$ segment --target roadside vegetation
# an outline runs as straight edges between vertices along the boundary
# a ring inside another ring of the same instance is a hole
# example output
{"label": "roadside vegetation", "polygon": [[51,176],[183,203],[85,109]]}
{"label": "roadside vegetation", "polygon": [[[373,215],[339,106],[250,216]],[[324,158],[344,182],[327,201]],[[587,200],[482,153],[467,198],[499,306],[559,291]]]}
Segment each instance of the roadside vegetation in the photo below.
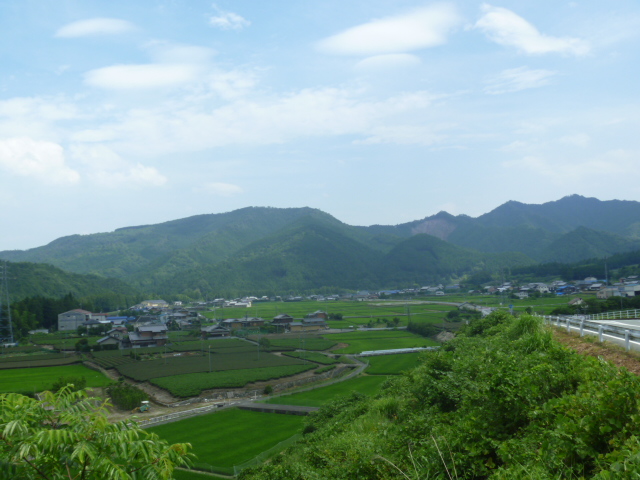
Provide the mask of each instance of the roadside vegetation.
{"label": "roadside vegetation", "polygon": [[582,356],[554,340],[552,332],[536,317],[525,315],[515,318],[501,311],[464,327],[459,336],[438,351],[421,354],[418,367],[385,382],[380,393],[368,396],[357,394],[340,398],[307,417],[303,440],[269,463],[241,473],[240,478],[265,480],[323,478],[342,479],[365,478],[375,480],[403,478],[414,480],[437,478],[480,479],[630,479],[640,475],[640,423],[638,419],[640,403],[640,377],[596,358]]}

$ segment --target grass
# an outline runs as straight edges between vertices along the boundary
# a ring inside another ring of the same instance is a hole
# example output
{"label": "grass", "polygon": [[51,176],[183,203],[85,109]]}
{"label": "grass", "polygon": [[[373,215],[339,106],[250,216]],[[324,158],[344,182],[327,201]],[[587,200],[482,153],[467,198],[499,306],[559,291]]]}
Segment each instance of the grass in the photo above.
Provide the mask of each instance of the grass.
{"label": "grass", "polygon": [[69,366],[47,367],[5,370],[0,371],[0,393],[7,393],[11,392],[20,393],[31,393],[43,391],[50,388],[55,381],[60,377],[85,377],[87,381],[86,387],[103,387],[109,385],[112,381],[101,373],[90,369],[82,365],[73,365]]}
{"label": "grass", "polygon": [[407,354],[385,355],[362,358],[363,361],[368,361],[369,365],[366,372],[371,375],[396,375],[415,367],[419,357],[419,353],[405,353]]}
{"label": "grass", "polygon": [[229,409],[148,429],[156,433],[171,444],[187,442],[193,444],[192,452],[198,457],[195,463],[227,468],[243,463],[301,431],[304,420],[302,416],[264,413],[234,409]]}
{"label": "grass", "polygon": [[372,376],[361,376],[345,381],[336,383],[323,387],[311,390],[273,398],[263,403],[288,405],[309,406],[319,407],[338,397],[349,394],[354,391],[368,395],[374,395],[379,391],[381,384],[388,378],[380,375]]}
{"label": "grass", "polygon": [[404,331],[398,331],[388,330],[386,331],[366,331],[362,332],[358,331],[345,333],[327,335],[327,337],[335,340],[338,342],[348,344],[348,347],[335,350],[332,353],[344,353],[349,354],[360,353],[364,351],[379,350],[433,346],[438,345],[438,343],[430,339],[423,337]]}

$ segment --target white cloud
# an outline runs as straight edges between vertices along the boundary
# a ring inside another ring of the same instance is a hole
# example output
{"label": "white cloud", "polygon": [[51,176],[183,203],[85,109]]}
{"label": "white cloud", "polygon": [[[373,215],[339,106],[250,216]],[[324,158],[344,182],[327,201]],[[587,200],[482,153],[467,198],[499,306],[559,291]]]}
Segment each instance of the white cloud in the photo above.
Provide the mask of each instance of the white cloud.
{"label": "white cloud", "polygon": [[127,168],[127,169],[120,171],[101,170],[93,172],[88,175],[90,179],[102,186],[115,188],[123,186],[154,186],[158,187],[166,184],[167,178],[158,172],[156,168],[142,165],[138,163]]}
{"label": "white cloud", "polygon": [[102,88],[119,90],[152,88],[177,86],[192,81],[197,77],[199,70],[195,65],[183,64],[142,64],[140,65],[118,65],[92,70],[85,74],[85,82],[89,85]]}
{"label": "white cloud", "polygon": [[582,148],[589,146],[591,140],[589,135],[582,133],[577,134],[564,136],[560,138],[560,141],[565,144]]}
{"label": "white cloud", "polygon": [[474,27],[484,32],[490,40],[504,46],[514,47],[527,54],[535,54],[558,53],[574,55],[586,55],[590,49],[589,43],[582,39],[566,37],[555,37],[542,34],[530,23],[513,12],[507,9],[484,4],[481,8],[483,14]]}
{"label": "white cloud", "polygon": [[233,71],[215,71],[211,73],[206,81],[208,89],[224,100],[231,100],[236,99],[250,93],[257,83],[257,78],[255,72]]}
{"label": "white cloud", "polygon": [[444,139],[444,135],[434,132],[435,128],[422,126],[408,125],[402,125],[398,126],[391,126],[377,127],[372,130],[372,134],[365,139],[355,143],[362,144],[377,144],[390,143],[404,145],[419,145],[428,146],[436,144]]}
{"label": "white cloud", "polygon": [[45,183],[68,185],[77,183],[80,179],[80,175],[66,165],[63,148],[59,144],[45,141],[37,141],[27,137],[0,139],[0,167],[13,174],[26,177],[33,177]]}
{"label": "white cloud", "polygon": [[331,54],[346,55],[375,55],[391,53],[401,53],[445,44],[448,32],[460,24],[461,20],[452,4],[446,3],[439,3],[403,14],[375,20],[349,29],[319,41],[317,46],[320,51]]}
{"label": "white cloud", "polygon": [[307,137],[352,135],[369,136],[374,129],[393,117],[413,114],[429,107],[436,97],[426,92],[417,92],[390,97],[382,101],[362,100],[357,92],[333,88],[319,89],[306,89],[287,95],[250,100],[242,98],[218,108],[211,108],[210,103],[197,101],[179,106],[173,104],[161,105],[154,109],[140,109],[130,112],[118,123],[102,127],[114,135],[114,141],[120,150],[132,151],[144,156],[183,151],[197,151],[226,145],[272,145]]}
{"label": "white cloud", "polygon": [[417,55],[398,53],[400,54],[395,54],[377,55],[363,59],[356,64],[354,68],[360,71],[375,71],[392,69],[392,70],[417,66],[422,63]]}
{"label": "white cloud", "polygon": [[535,88],[548,85],[552,76],[556,75],[556,72],[542,69],[530,69],[527,67],[518,67],[520,68],[509,69],[505,70],[489,81],[487,86],[484,91],[489,94],[498,94],[515,92],[527,89]]}
{"label": "white cloud", "polygon": [[132,23],[124,20],[112,18],[93,18],[84,20],[73,22],[63,26],[55,32],[55,37],[66,38],[73,38],[100,35],[115,35],[125,33],[136,29]]}
{"label": "white cloud", "polygon": [[212,194],[224,197],[228,197],[239,194],[243,193],[244,191],[241,187],[231,184],[218,182],[209,183],[204,185],[204,190]]}
{"label": "white cloud", "polygon": [[91,145],[75,144],[70,149],[71,156],[80,163],[84,164],[87,171],[87,178],[101,186],[114,188],[133,185],[140,186],[162,186],[167,182],[167,178],[158,172],[156,168],[143,165],[139,163],[131,165],[114,151],[105,145]]}
{"label": "white cloud", "polygon": [[77,118],[79,114],[76,106],[63,99],[46,99],[34,97],[16,97],[11,99],[0,101],[0,117],[7,117],[13,119],[31,117],[41,120],[53,121],[60,120],[67,120]]}
{"label": "white cloud", "polygon": [[620,149],[607,152],[597,157],[583,160],[567,160],[556,158],[548,158],[536,156],[526,156],[520,159],[503,162],[502,167],[523,170],[527,175],[534,174],[540,176],[557,185],[565,185],[569,182],[573,183],[586,180],[599,181],[604,177],[635,176],[640,175],[640,164],[636,161],[637,155],[625,150]]}
{"label": "white cloud", "polygon": [[246,27],[250,26],[251,22],[247,20],[238,14],[220,9],[214,3],[213,7],[217,13],[209,18],[209,22],[211,26],[225,30],[240,30]]}

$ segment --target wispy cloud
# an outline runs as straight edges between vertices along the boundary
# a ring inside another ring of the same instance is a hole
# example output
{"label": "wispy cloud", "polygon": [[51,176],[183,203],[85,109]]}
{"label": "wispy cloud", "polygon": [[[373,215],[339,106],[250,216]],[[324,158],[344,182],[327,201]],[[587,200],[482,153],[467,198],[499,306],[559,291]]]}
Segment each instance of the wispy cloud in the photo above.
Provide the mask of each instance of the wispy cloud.
{"label": "wispy cloud", "polygon": [[73,38],[90,36],[109,35],[118,35],[135,30],[135,26],[131,23],[124,20],[112,18],[92,18],[70,23],[62,27],[55,32],[55,37],[64,38]]}
{"label": "wispy cloud", "polygon": [[591,142],[591,138],[588,134],[584,133],[578,133],[573,135],[567,135],[560,138],[560,142],[564,144],[581,148],[586,148]]}
{"label": "wispy cloud", "polygon": [[399,53],[397,54],[377,55],[365,58],[357,63],[354,68],[360,71],[374,71],[412,67],[421,64],[420,58],[413,54]]}
{"label": "wispy cloud", "polygon": [[169,87],[186,83],[196,78],[198,70],[194,65],[184,64],[141,64],[139,65],[117,65],[91,70],[85,74],[85,81],[88,85],[108,89],[141,89],[148,88]]}
{"label": "wispy cloud", "polygon": [[367,23],[350,28],[342,32],[319,41],[317,46],[320,51],[331,54],[344,55],[375,55],[393,53],[400,53],[417,50],[444,44],[450,31],[462,22],[453,4],[439,3],[403,14],[374,20]]}
{"label": "wispy cloud", "polygon": [[243,193],[245,191],[240,187],[233,184],[217,182],[213,182],[204,185],[204,190],[207,192],[218,196],[227,197]]}
{"label": "wispy cloud", "polygon": [[578,38],[549,36],[541,33],[529,22],[515,13],[504,8],[483,4],[481,8],[482,14],[475,27],[485,33],[490,40],[504,46],[514,47],[527,54],[538,54],[557,53],[573,55],[585,55],[591,50],[587,41]]}
{"label": "wispy cloud", "polygon": [[103,187],[115,188],[134,185],[139,187],[146,186],[161,186],[167,183],[167,178],[154,167],[146,166],[139,163],[132,164],[126,161],[114,151],[108,147],[99,144],[95,145],[75,144],[69,148],[71,157],[84,166],[86,178]]}
{"label": "wispy cloud", "polygon": [[66,164],[63,147],[58,144],[46,141],[37,141],[27,137],[0,140],[0,168],[13,174],[25,177],[33,177],[44,183],[64,185],[75,184],[80,180],[80,175]]}
{"label": "wispy cloud", "polygon": [[515,92],[523,90],[545,86],[550,83],[550,78],[557,74],[557,72],[541,69],[531,69],[527,67],[521,67],[517,68],[504,70],[499,74],[487,82],[488,84],[484,90],[487,94],[499,94]]}
{"label": "wispy cloud", "polygon": [[233,12],[223,10],[214,4],[213,7],[216,11],[216,13],[208,19],[211,26],[225,30],[240,30],[246,27],[250,26],[251,22],[239,15]]}
{"label": "wispy cloud", "polygon": [[569,182],[574,182],[587,179],[596,180],[606,177],[618,177],[622,175],[633,178],[640,173],[640,166],[636,160],[637,153],[622,149],[607,151],[597,157],[581,160],[567,160],[556,158],[550,158],[538,156],[526,156],[522,158],[503,162],[503,167],[524,171],[529,175],[534,174],[545,178],[554,184],[565,185]]}

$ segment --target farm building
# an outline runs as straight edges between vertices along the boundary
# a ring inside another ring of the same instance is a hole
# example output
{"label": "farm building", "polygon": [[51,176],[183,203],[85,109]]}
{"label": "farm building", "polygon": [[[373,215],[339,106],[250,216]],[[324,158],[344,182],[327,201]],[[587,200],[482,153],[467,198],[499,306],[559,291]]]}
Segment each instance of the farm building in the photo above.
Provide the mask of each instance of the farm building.
{"label": "farm building", "polygon": [[225,337],[230,336],[231,333],[230,330],[219,325],[212,325],[214,326],[201,327],[201,334],[203,338]]}
{"label": "farm building", "polygon": [[65,312],[58,315],[58,331],[68,331],[72,330],[75,331],[80,326],[91,319],[92,313],[88,311],[80,309],[76,309],[69,311]]}
{"label": "farm building", "polygon": [[129,340],[132,346],[133,347],[162,346],[166,344],[168,339],[167,333],[168,329],[165,325],[149,325],[145,326],[140,326],[136,328],[136,331],[129,334]]}

